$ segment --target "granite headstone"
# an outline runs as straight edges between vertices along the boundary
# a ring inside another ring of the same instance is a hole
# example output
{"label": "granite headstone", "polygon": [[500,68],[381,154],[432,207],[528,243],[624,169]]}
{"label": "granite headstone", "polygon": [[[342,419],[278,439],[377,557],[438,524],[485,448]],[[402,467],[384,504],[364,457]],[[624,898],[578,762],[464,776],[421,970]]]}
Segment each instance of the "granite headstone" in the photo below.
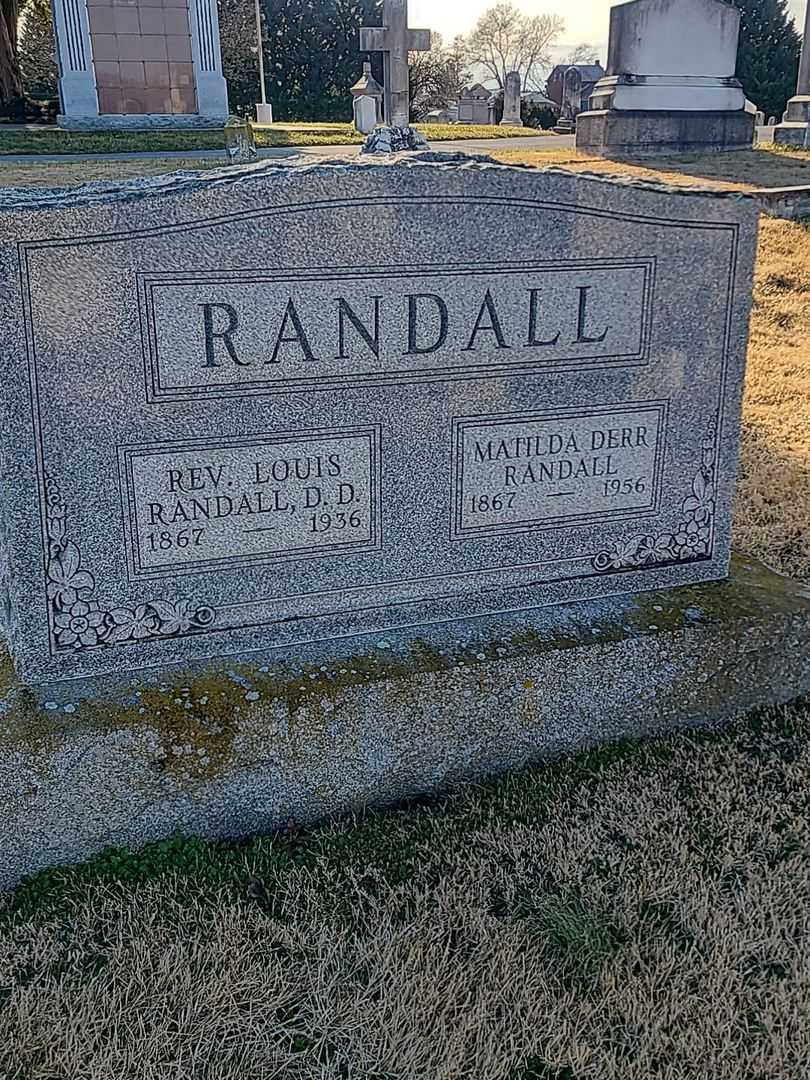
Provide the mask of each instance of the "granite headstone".
{"label": "granite headstone", "polygon": [[521,76],[519,72],[513,71],[506,75],[504,86],[504,108],[501,126],[521,127],[523,123],[521,117]]}
{"label": "granite headstone", "polygon": [[607,69],[592,91],[588,110],[578,114],[576,131],[577,148],[602,155],[750,149],[754,139],[755,115],[747,110],[743,87],[735,76],[741,17],[739,9],[724,0],[632,0],[611,6]]}
{"label": "granite headstone", "polygon": [[3,416],[0,560],[5,628],[19,674],[29,681],[62,680],[532,608],[549,604],[722,578],[726,574],[758,209],[746,199],[566,173],[520,169],[451,155],[423,154],[403,160],[260,166],[58,191],[4,191],[0,197]]}

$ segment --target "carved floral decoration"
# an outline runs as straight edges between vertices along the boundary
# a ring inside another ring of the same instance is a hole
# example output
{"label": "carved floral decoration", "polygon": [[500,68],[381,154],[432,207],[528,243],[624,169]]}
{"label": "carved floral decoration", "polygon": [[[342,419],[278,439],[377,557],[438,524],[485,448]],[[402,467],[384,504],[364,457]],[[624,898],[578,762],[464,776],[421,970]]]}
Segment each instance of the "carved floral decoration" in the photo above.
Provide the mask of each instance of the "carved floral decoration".
{"label": "carved floral decoration", "polygon": [[103,611],[93,596],[96,580],[90,572],[82,568],[80,550],[66,535],[66,510],[60,489],[52,477],[46,474],[46,517],[48,540],[47,585],[52,631],[58,649],[78,649],[182,636],[206,629],[215,621],[215,611],[183,598],[177,601],[151,600],[131,608],[113,608]]}
{"label": "carved floral decoration", "polygon": [[616,544],[594,556],[593,565],[598,571],[607,572],[618,569],[689,561],[708,555],[715,510],[715,444],[713,437],[703,441],[701,465],[692,483],[692,493],[684,499],[681,508],[682,520],[673,532],[657,535],[638,535]]}

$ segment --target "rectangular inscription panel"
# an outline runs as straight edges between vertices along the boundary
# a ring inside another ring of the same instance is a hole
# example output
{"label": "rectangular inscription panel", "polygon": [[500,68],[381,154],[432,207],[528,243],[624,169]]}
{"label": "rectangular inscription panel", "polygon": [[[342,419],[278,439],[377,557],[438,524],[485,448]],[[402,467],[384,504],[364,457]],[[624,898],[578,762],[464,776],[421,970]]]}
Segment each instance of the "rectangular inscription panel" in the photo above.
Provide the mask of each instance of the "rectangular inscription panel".
{"label": "rectangular inscription panel", "polygon": [[199,572],[215,567],[307,557],[328,557],[378,549],[380,545],[379,504],[379,430],[375,427],[342,431],[318,431],[187,441],[118,448],[127,527],[130,576]]}
{"label": "rectangular inscription panel", "polygon": [[148,399],[155,401],[300,390],[527,372],[546,369],[635,365],[647,362],[654,259],[522,265],[462,266],[409,271],[381,269],[275,273],[252,271],[227,274],[139,275]]}
{"label": "rectangular inscription panel", "polygon": [[454,420],[454,482],[451,539],[462,539],[481,535],[509,533],[635,516],[655,511],[659,501],[662,457],[666,431],[666,402],[656,402],[575,410],[463,418]]}

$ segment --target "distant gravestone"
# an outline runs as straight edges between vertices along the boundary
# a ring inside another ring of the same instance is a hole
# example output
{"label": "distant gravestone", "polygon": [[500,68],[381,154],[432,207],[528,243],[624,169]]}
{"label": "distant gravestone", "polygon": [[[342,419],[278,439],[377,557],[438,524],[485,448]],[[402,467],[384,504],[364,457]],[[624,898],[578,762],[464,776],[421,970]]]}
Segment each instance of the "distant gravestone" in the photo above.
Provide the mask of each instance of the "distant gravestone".
{"label": "distant gravestone", "polygon": [[581,72],[576,66],[572,65],[565,72],[563,77],[562,102],[560,116],[554,131],[560,134],[570,134],[574,132],[578,115],[581,110],[582,94],[582,79]]}
{"label": "distant gravestone", "polygon": [[796,94],[788,100],[781,124],[777,124],[774,133],[774,141],[778,144],[806,146],[810,127],[810,4],[805,7],[805,19],[797,81]]}
{"label": "distant gravestone", "polygon": [[371,64],[367,62],[363,66],[363,75],[351,89],[353,100],[353,114],[354,126],[358,132],[368,135],[383,120],[383,89],[374,78],[372,73]]}
{"label": "distant gravestone", "polygon": [[463,89],[459,97],[458,110],[458,122],[478,126],[493,124],[494,119],[494,103],[493,94],[481,84],[477,84],[471,87]]}
{"label": "distant gravestone", "polygon": [[0,608],[18,672],[28,681],[61,680],[154,667],[401,628],[722,578],[728,571],[732,504],[758,211],[752,201],[428,155],[403,161],[254,168],[57,191],[0,192],[2,343]]}
{"label": "distant gravestone", "polygon": [[252,126],[245,118],[234,115],[230,117],[225,126],[226,159],[230,165],[248,164],[256,161],[258,156]]}
{"label": "distant gravestone", "polygon": [[377,125],[378,121],[377,117],[378,113],[376,102],[372,98],[362,96],[353,98],[353,120],[355,129],[359,132],[366,135],[370,134]]}
{"label": "distant gravestone", "polygon": [[765,122],[766,120],[764,112],[759,109],[756,113],[756,126],[759,127],[765,126]]}
{"label": "distant gravestone", "polygon": [[776,126],[777,122],[778,122],[776,117],[770,117],[767,122],[767,127],[772,127]]}
{"label": "distant gravestone", "polygon": [[513,71],[506,75],[504,86],[504,111],[500,126],[520,127],[524,125],[521,116],[521,77],[519,72]]}
{"label": "distant gravestone", "polygon": [[722,0],[634,0],[611,7],[607,71],[594,88],[588,111],[579,114],[577,125],[577,148],[590,152],[608,154],[706,151],[752,148],[755,116],[746,110],[746,101],[740,81],[735,78],[740,24],[740,10]]}

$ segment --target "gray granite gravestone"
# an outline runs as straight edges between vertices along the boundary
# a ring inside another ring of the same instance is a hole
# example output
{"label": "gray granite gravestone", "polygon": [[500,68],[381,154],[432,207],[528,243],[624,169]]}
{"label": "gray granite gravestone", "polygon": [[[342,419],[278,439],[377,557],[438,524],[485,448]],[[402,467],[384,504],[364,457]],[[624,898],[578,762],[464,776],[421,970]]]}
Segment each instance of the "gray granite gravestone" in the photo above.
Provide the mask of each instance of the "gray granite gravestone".
{"label": "gray granite gravestone", "polygon": [[727,570],[757,211],[746,199],[425,153],[403,160],[258,167],[56,191],[5,191],[0,198],[3,417],[0,561],[5,627],[19,675],[30,681],[64,680],[475,617],[722,578]]}
{"label": "gray granite gravestone", "polygon": [[504,84],[504,111],[500,126],[514,126],[519,127],[523,125],[521,117],[521,76],[519,72],[513,71],[507,74]]}

